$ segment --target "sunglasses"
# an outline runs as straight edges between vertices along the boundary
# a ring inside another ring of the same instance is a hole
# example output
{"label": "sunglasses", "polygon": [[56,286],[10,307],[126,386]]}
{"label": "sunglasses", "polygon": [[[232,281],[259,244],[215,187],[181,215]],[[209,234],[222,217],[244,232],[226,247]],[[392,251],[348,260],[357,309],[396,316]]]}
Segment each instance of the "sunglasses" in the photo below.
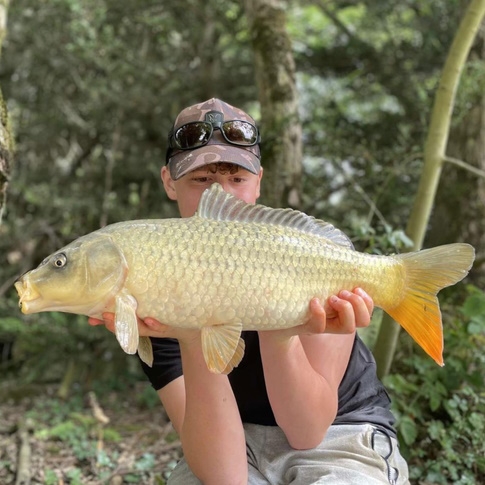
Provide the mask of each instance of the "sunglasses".
{"label": "sunglasses", "polygon": [[186,150],[195,149],[207,145],[213,134],[215,129],[219,129],[224,139],[230,144],[238,146],[254,146],[260,142],[260,135],[257,127],[249,122],[240,120],[222,121],[204,121],[190,122],[181,126],[169,134],[169,145],[171,149]]}

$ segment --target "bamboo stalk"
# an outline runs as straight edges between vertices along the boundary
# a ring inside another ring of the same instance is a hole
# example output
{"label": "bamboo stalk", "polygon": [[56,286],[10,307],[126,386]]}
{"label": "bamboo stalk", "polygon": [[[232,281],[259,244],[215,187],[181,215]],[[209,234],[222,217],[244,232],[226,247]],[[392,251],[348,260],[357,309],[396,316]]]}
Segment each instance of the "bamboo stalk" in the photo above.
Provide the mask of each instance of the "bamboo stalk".
{"label": "bamboo stalk", "polygon": [[[485,15],[485,0],[472,0],[468,6],[461,21],[448,54],[434,101],[430,123],[424,151],[424,163],[414,203],[406,229],[406,233],[414,243],[412,250],[417,250],[421,249],[435,197],[443,164],[446,158],[445,152],[448,140],[451,119],[455,98],[461,75],[477,32]],[[378,336],[374,351],[379,378],[388,374],[393,360],[401,327],[389,316],[385,314]]]}

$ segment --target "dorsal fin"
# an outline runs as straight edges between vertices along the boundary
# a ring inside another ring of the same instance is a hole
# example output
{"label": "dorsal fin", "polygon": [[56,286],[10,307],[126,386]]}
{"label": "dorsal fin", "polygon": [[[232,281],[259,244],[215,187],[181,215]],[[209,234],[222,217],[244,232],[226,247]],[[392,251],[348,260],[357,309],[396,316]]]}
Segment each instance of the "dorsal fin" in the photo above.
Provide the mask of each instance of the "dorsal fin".
{"label": "dorsal fin", "polygon": [[210,188],[205,190],[201,197],[196,215],[198,217],[222,221],[229,221],[246,222],[285,226],[303,232],[315,235],[329,240],[336,244],[353,249],[353,245],[349,238],[342,232],[329,223],[317,219],[302,212],[291,209],[276,209],[257,204],[248,204],[224,191],[220,184],[214,183]]}

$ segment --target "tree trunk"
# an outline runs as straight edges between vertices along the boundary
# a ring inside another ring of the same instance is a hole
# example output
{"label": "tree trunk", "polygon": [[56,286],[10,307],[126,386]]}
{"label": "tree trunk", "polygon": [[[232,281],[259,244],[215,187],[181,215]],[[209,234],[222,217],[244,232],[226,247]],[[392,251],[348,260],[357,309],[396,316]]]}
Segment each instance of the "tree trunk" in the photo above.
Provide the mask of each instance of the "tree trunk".
{"label": "tree trunk", "polygon": [[255,70],[261,108],[262,150],[262,162],[265,172],[262,197],[265,204],[275,207],[285,206],[300,207],[302,148],[302,132],[299,118],[297,92],[295,78],[295,66],[290,39],[286,29],[286,18],[284,1],[276,0],[245,0],[244,5],[252,38],[255,61]]}
{"label": "tree trunk", "polygon": [[[430,233],[426,240],[429,247],[452,241],[465,241],[473,245],[477,250],[477,260],[483,259],[485,254],[485,178],[450,163],[443,167],[442,181],[438,190],[435,207],[430,222]],[[483,78],[477,78],[484,69],[479,67],[476,71],[469,74],[471,80],[466,84],[476,86],[467,96],[465,101],[467,107],[462,109],[459,122],[452,127],[447,150],[447,154],[455,160],[461,160],[485,174],[485,83]],[[482,66],[485,64],[485,23],[482,23],[470,55],[470,61]],[[473,280],[478,284],[482,283],[479,279],[485,276],[481,271],[474,271]]]}
{"label": "tree trunk", "polygon": [[[13,150],[13,143],[6,105],[4,101],[3,95],[0,88],[0,225],[1,225],[6,204],[8,183],[10,176],[11,161]],[[9,0],[0,0],[0,53],[7,30],[7,15]]]}
{"label": "tree trunk", "polygon": [[[485,13],[485,0],[472,0],[466,10],[449,51],[435,98],[432,114],[424,151],[424,164],[415,200],[407,226],[406,233],[414,242],[413,250],[421,249],[434,201],[443,163],[446,157],[445,152],[447,144],[455,95],[463,68],[466,62],[469,52]],[[385,314],[379,333],[374,351],[378,369],[378,375],[382,377],[388,374],[394,355],[398,339],[400,326]]]}

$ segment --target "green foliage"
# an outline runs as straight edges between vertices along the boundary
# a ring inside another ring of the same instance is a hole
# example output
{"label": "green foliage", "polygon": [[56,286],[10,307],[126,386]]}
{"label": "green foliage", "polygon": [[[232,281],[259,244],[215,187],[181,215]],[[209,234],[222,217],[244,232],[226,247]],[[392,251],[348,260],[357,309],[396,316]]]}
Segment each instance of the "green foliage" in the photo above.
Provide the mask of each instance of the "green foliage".
{"label": "green foliage", "polygon": [[75,485],[81,485],[83,484],[82,477],[82,473],[80,469],[78,468],[72,468],[66,472],[66,476],[68,479],[70,484]]}
{"label": "green foliage", "polygon": [[145,408],[152,409],[156,408],[160,406],[160,399],[156,391],[152,387],[147,385],[137,396],[137,403],[138,403]]}
{"label": "green foliage", "polygon": [[465,67],[460,84],[460,88],[457,93],[454,110],[455,115],[452,120],[454,125],[457,126],[464,121],[465,116],[469,113],[471,107],[477,103],[480,103],[481,98],[485,89],[485,64],[482,59],[476,58],[477,56],[472,53],[472,58]]}
{"label": "green foliage", "polygon": [[[67,448],[76,461],[73,467],[64,471],[65,477],[72,483],[82,484],[86,480],[82,469],[86,463],[95,463],[92,469],[96,471],[97,478],[101,483],[108,478],[116,468],[120,457],[118,451],[108,452],[100,445],[101,443],[118,442],[122,439],[120,433],[116,429],[100,425],[91,414],[86,414],[81,398],[75,395],[69,400],[64,402],[57,400],[38,400],[27,416],[33,424],[35,438],[43,440],[49,443],[50,453],[57,453]],[[125,480],[129,483],[141,483],[146,474],[153,471],[155,464],[155,456],[150,453],[144,453],[133,465],[133,472],[125,476]],[[47,469],[44,473],[45,484],[58,483],[59,479],[55,471]]]}
{"label": "green foliage", "polygon": [[12,360],[5,362],[4,366],[5,378],[7,370],[17,375],[23,383],[37,383],[62,380],[66,372],[66,364],[71,361],[74,372],[74,382],[83,383],[95,378],[106,383],[111,380],[115,387],[118,377],[111,374],[115,368],[119,375],[124,374],[125,386],[127,381],[138,378],[141,374],[137,358],[127,356],[120,348],[114,336],[101,327],[92,327],[88,325],[86,317],[54,312],[15,317],[1,315],[19,313],[18,308],[12,309],[14,303],[4,306],[4,302],[0,302],[0,338],[4,341],[13,342],[12,353]]}
{"label": "green foliage", "polygon": [[[305,210],[338,221],[338,226],[347,229],[353,227],[352,220],[365,216],[369,225],[383,224],[398,228],[405,226],[412,195],[415,191],[422,164],[422,151],[432,101],[444,60],[460,18],[459,2],[425,1],[412,0],[405,2],[329,2],[317,4],[293,3],[290,28],[295,40],[304,133],[305,161]],[[464,94],[469,104],[471,97]]]}
{"label": "green foliage", "polygon": [[395,229],[385,223],[381,232],[378,232],[375,228],[365,224],[361,223],[354,227],[353,233],[360,246],[366,251],[374,254],[387,255],[395,253],[400,253],[405,251],[412,247],[412,242],[401,229]]}
{"label": "green foliage", "polygon": [[448,324],[445,328],[445,367],[439,368],[427,357],[420,354],[397,362],[395,366],[395,373],[387,377],[384,382],[394,396],[395,412],[398,418],[398,428],[402,446],[409,462],[411,477],[427,483],[442,484],[476,484],[485,482],[485,445],[483,439],[485,428],[485,393],[483,389],[483,375],[485,371],[485,356],[483,352],[485,341],[485,294],[479,288],[468,286],[468,295],[462,305],[455,309],[449,304],[445,306]]}
{"label": "green foliage", "polygon": [[57,475],[54,470],[48,469],[44,471],[44,485],[57,485],[59,482]]}
{"label": "green foliage", "polygon": [[13,339],[17,336],[20,335],[26,331],[25,325],[21,318],[17,317],[6,317],[0,319],[0,335],[3,342],[9,339]]}
{"label": "green foliage", "polygon": [[35,409],[28,414],[33,419],[36,426],[35,437],[40,439],[52,441],[54,449],[56,447],[55,443],[60,442],[69,447],[77,460],[81,461],[97,457],[96,442],[93,438],[93,432],[98,426],[94,418],[88,415],[81,415],[79,411],[73,413],[72,410],[78,408],[79,404],[74,401],[67,404],[57,401],[45,401],[40,409]]}

